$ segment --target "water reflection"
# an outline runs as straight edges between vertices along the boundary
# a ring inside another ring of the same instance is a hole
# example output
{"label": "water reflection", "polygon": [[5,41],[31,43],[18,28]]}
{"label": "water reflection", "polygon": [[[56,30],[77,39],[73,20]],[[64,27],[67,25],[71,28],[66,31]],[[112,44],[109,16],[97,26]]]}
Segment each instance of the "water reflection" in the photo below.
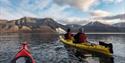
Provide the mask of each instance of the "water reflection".
{"label": "water reflection", "polygon": [[58,35],[54,34],[50,34],[36,33],[20,33],[19,35],[21,40],[24,41],[26,41],[33,42],[31,41],[35,42],[34,41],[38,42],[43,41],[44,42],[48,42],[57,40]]}
{"label": "water reflection", "polygon": [[124,37],[125,39],[125,34],[106,34],[108,35],[102,34],[88,34],[88,38],[91,42],[92,41],[96,42],[101,41],[113,43],[119,43],[117,42],[124,43],[125,41]]}
{"label": "water reflection", "polygon": [[66,49],[68,52],[69,57],[73,59],[76,58],[78,61],[79,59],[79,62],[94,63],[114,63],[114,58],[113,57],[109,57],[104,55],[98,54],[91,54],[90,52],[86,51],[82,51],[66,45],[64,45]]}
{"label": "water reflection", "polygon": [[[31,53],[36,61],[36,63],[125,63],[125,52],[124,54],[125,50],[124,51],[125,47],[125,35],[88,35],[88,39],[91,41],[97,42],[100,41],[110,42],[113,43],[114,53],[115,57],[114,55],[113,58],[110,58],[102,56],[91,55],[87,54],[85,55],[82,53],[87,53],[86,51],[81,53],[84,55],[80,55],[76,51],[71,49],[69,50],[65,47],[63,43],[61,43],[58,39],[58,35],[53,34],[49,34],[33,33],[15,33],[11,34],[5,33],[7,34],[0,34],[0,63],[9,63],[14,57],[16,53],[20,50],[21,42],[26,41],[29,43],[29,47],[30,47],[29,49]],[[72,50],[72,52],[68,52],[71,50]],[[77,53],[72,53],[75,52]]]}

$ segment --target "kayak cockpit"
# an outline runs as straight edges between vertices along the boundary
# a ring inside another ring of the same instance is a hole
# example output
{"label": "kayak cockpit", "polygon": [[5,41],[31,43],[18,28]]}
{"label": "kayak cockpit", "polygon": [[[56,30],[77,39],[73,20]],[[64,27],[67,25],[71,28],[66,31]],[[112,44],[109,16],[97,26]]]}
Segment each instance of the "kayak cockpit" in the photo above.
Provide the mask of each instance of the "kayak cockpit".
{"label": "kayak cockpit", "polygon": [[21,58],[25,59],[23,61],[26,63],[35,63],[35,61],[32,56],[30,52],[28,50],[28,45],[25,41],[22,45],[21,50],[17,53],[15,57],[11,62],[12,63],[17,63],[17,62],[20,58],[23,59]]}
{"label": "kayak cockpit", "polygon": [[22,57],[24,56],[16,58],[15,58],[10,62],[13,63],[33,63],[31,58],[27,56]]}
{"label": "kayak cockpit", "polygon": [[95,53],[107,56],[111,57],[113,53],[113,48],[112,44],[108,44],[101,42],[98,43],[100,44],[86,43],[73,43],[73,40],[66,40],[61,36],[59,37],[61,42],[65,44],[64,45],[71,47],[77,50],[91,52],[89,53],[94,53],[95,55]]}

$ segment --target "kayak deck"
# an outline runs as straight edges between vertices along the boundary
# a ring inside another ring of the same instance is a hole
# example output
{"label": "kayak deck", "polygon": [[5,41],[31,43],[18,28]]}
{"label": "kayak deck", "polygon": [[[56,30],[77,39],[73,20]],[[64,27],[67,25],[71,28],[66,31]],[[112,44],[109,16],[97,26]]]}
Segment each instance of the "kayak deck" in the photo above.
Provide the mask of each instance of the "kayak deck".
{"label": "kayak deck", "polygon": [[109,48],[101,45],[92,45],[88,43],[83,43],[77,44],[73,43],[73,40],[65,40],[61,35],[60,37],[60,41],[66,45],[68,45],[74,47],[74,48],[88,51],[99,53],[110,56],[112,56],[112,53],[110,53]]}
{"label": "kayak deck", "polygon": [[35,61],[32,56],[30,52],[28,50],[27,44],[23,43],[20,51],[16,54],[15,58],[10,62],[12,63],[16,63],[16,62],[19,58],[24,57],[26,59],[26,63],[35,63]]}

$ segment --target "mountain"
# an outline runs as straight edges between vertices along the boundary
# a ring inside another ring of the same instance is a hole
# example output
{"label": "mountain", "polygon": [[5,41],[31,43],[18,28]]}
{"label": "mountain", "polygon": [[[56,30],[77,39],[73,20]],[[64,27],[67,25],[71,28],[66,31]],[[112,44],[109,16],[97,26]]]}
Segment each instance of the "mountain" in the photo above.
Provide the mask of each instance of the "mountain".
{"label": "mountain", "polygon": [[119,22],[121,23],[117,23],[113,24],[114,27],[118,27],[120,31],[121,32],[125,32],[125,22]]}
{"label": "mountain", "polygon": [[0,20],[0,32],[9,32],[7,31],[12,32],[13,32],[17,31],[17,27],[13,24],[15,24],[14,21],[2,20]]}
{"label": "mountain", "polygon": [[101,23],[97,21],[95,22],[91,22],[81,27],[84,28],[86,32],[118,32],[120,30],[118,28],[111,25]]}
{"label": "mountain", "polygon": [[4,20],[0,19],[0,24],[5,23],[9,20]]}
{"label": "mountain", "polygon": [[75,24],[69,24],[65,25],[66,27],[71,29],[72,32],[78,32],[79,28],[81,28],[81,25]]}
{"label": "mountain", "polygon": [[59,23],[51,18],[36,18],[28,17],[24,17],[16,20],[9,20],[11,21],[5,20],[0,20],[0,32],[36,32],[51,33],[57,33],[57,32],[61,33],[65,33],[65,31],[67,28],[71,28],[71,31],[74,32],[78,32],[79,27],[80,28],[84,28],[86,32],[125,32],[125,21],[124,23],[122,22],[123,23],[118,23],[111,25],[106,24],[98,22],[99,21],[94,22],[90,22],[87,24],[83,26],[81,25],[75,24],[71,24],[63,25]]}
{"label": "mountain", "polygon": [[6,23],[2,24],[2,26],[0,26],[0,27],[2,30],[3,33],[4,31],[11,32],[44,32],[48,33],[53,32],[55,33],[56,32],[56,28],[60,28],[59,27],[63,29],[65,29],[65,26],[58,23],[51,18],[36,18],[28,17],[24,17],[16,20],[7,21]]}
{"label": "mountain", "polygon": [[[22,26],[20,25],[30,26],[28,27],[32,26],[30,27],[34,29],[36,28],[40,28],[42,26],[48,26],[52,28],[52,29],[56,29],[56,28],[60,27],[64,29],[65,29],[65,26],[61,24],[58,23],[51,18],[45,18],[41,19],[35,18],[23,17],[25,18],[21,18],[21,19],[16,21],[16,25]],[[20,20],[21,20],[21,21],[20,22]]]}
{"label": "mountain", "polygon": [[125,28],[125,22],[119,22],[121,23],[116,23],[112,25],[116,27],[121,27]]}

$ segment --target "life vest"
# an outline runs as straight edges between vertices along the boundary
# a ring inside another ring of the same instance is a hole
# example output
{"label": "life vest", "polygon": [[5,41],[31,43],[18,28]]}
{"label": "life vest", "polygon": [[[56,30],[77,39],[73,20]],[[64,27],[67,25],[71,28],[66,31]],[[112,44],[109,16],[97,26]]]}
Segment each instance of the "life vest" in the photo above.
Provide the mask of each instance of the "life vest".
{"label": "life vest", "polygon": [[86,35],[84,33],[80,33],[79,36],[79,42],[82,43],[88,41],[85,39],[87,39]]}
{"label": "life vest", "polygon": [[69,32],[64,35],[65,39],[69,39],[72,40],[72,34]]}
{"label": "life vest", "polygon": [[74,38],[75,39],[74,43],[82,43],[87,41],[87,38],[85,34],[83,33],[79,33],[75,35]]}

